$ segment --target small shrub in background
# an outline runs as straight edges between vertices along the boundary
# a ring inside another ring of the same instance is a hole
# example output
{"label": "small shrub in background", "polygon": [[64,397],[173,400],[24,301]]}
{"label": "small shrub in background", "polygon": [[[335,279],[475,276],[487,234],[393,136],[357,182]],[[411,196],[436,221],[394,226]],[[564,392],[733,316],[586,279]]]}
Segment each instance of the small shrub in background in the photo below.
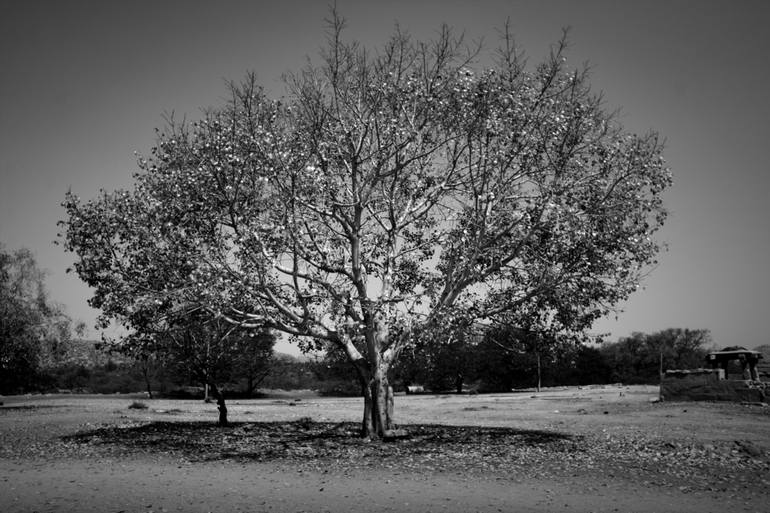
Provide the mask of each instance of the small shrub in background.
{"label": "small shrub in background", "polygon": [[298,419],[294,421],[294,422],[300,429],[307,430],[311,428],[314,423],[313,419],[310,417],[306,416]]}
{"label": "small shrub in background", "polygon": [[128,407],[130,409],[147,409],[148,407],[145,403],[137,401],[133,401]]}

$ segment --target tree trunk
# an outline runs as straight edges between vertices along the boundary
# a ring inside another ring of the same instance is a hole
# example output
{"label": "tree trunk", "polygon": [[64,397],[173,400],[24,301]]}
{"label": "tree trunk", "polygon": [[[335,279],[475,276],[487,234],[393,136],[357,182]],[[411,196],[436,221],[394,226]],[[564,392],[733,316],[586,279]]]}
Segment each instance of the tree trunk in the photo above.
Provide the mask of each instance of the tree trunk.
{"label": "tree trunk", "polygon": [[227,411],[227,407],[226,409],[224,394],[219,394],[217,401],[217,407],[219,411],[219,417],[218,424],[221,426],[228,426]]}
{"label": "tree trunk", "polygon": [[362,388],[364,399],[364,412],[362,421],[361,436],[367,438],[376,438],[376,430],[372,413],[373,409],[373,405],[372,392],[365,379],[363,379]]}
{"label": "tree trunk", "polygon": [[382,324],[376,338],[369,341],[368,349],[369,361],[362,357],[350,341],[346,341],[345,350],[356,370],[361,385],[364,398],[364,413],[362,421],[362,436],[370,439],[383,440],[405,437],[406,431],[396,429],[393,415],[394,405],[394,392],[388,381],[387,373],[389,364],[379,353],[380,344],[376,343],[387,339],[386,325]]}
{"label": "tree trunk", "polygon": [[217,407],[219,411],[218,426],[228,426],[227,411],[225,400],[224,391],[219,389],[215,384],[210,384],[211,391],[217,401]]}
{"label": "tree trunk", "polygon": [[363,437],[371,439],[383,439],[399,437],[404,434],[401,430],[397,430],[393,420],[394,398],[393,390],[388,381],[386,373],[383,369],[377,369],[373,373],[369,372],[364,363],[360,362],[357,368],[364,398],[364,410],[361,433]]}
{"label": "tree trunk", "polygon": [[375,372],[375,376],[369,380],[368,385],[364,387],[364,416],[362,426],[362,436],[372,439],[390,439],[405,436],[405,432],[396,428],[393,412],[394,408],[394,393],[384,372]]}
{"label": "tree trunk", "polygon": [[455,385],[456,393],[458,394],[462,394],[463,385],[464,381],[464,377],[462,373],[458,373],[456,376],[455,381]]}
{"label": "tree trunk", "polygon": [[210,403],[211,401],[211,399],[209,393],[209,385],[207,382],[204,386],[204,402],[206,403]]}
{"label": "tree trunk", "polygon": [[143,370],[143,376],[145,381],[148,397],[150,399],[152,399],[151,380],[149,375],[150,373],[148,368],[149,364],[146,360],[144,363]]}
{"label": "tree trunk", "polygon": [[252,396],[255,385],[254,384],[254,379],[253,377],[250,373],[247,378],[247,386],[246,393],[247,397],[251,397]]}
{"label": "tree trunk", "polygon": [[662,384],[664,374],[663,369],[663,350],[661,345],[661,347],[659,357],[659,384]]}

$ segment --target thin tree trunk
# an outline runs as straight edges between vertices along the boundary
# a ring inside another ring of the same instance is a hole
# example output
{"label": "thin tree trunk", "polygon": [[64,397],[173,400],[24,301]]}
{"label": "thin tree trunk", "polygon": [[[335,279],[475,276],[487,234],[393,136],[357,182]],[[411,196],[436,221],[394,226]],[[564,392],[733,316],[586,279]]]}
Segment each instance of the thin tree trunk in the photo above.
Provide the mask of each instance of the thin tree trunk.
{"label": "thin tree trunk", "polygon": [[224,394],[220,392],[217,402],[217,407],[219,411],[219,418],[218,422],[220,426],[228,426],[227,410],[225,402]]}
{"label": "thin tree trunk", "polygon": [[206,403],[210,403],[211,401],[210,395],[209,392],[209,385],[207,382],[204,386],[204,402]]}
{"label": "thin tree trunk", "polygon": [[145,380],[146,387],[149,399],[152,399],[152,395],[151,384],[149,368],[149,363],[146,359],[142,368],[143,372],[143,376]]}
{"label": "thin tree trunk", "polygon": [[213,394],[217,401],[217,407],[219,412],[218,423],[219,426],[228,426],[227,410],[225,402],[224,390],[219,390],[215,384],[211,384],[211,390]]}
{"label": "thin tree trunk", "polygon": [[661,345],[661,347],[659,357],[659,384],[662,384],[664,374],[663,369],[663,350]]}
{"label": "thin tree trunk", "polygon": [[456,393],[458,394],[462,394],[463,383],[464,381],[464,377],[462,373],[458,373],[455,380],[455,385]]}
{"label": "thin tree trunk", "polygon": [[254,381],[253,377],[250,373],[247,378],[247,388],[246,392],[247,397],[251,397],[253,393],[254,387]]}

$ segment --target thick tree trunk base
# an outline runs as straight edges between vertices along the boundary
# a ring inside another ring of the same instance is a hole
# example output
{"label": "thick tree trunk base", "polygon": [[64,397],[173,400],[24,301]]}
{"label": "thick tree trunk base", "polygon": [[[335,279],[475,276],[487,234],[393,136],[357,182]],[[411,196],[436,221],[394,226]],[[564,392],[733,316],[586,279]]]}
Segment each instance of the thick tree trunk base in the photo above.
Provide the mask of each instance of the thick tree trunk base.
{"label": "thick tree trunk base", "polygon": [[365,401],[365,409],[362,430],[362,436],[374,440],[394,440],[408,436],[407,432],[402,429],[397,429],[393,420],[394,398],[393,388],[384,383],[379,383],[375,382],[369,387],[365,387],[364,391]]}

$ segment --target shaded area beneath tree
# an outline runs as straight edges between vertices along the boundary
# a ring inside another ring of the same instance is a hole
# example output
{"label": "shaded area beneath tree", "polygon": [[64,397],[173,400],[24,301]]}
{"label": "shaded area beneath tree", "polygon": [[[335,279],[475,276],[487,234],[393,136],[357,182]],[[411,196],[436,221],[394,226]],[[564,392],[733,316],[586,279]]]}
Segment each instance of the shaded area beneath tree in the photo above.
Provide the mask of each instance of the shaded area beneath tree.
{"label": "shaded area beneath tree", "polygon": [[434,425],[405,425],[408,437],[391,442],[374,442],[360,437],[360,424],[353,422],[331,423],[301,419],[292,422],[233,423],[225,429],[206,422],[154,422],[137,425],[103,427],[63,437],[63,441],[86,444],[111,454],[146,452],[172,454],[199,461],[229,459],[259,461],[282,461],[319,467],[332,463],[347,467],[386,467],[391,466],[427,470],[453,469],[460,463],[465,470],[476,467],[480,470],[502,469],[513,464],[525,464],[536,453],[542,456],[543,452],[560,454],[582,452],[582,437],[558,432],[507,428]]}

